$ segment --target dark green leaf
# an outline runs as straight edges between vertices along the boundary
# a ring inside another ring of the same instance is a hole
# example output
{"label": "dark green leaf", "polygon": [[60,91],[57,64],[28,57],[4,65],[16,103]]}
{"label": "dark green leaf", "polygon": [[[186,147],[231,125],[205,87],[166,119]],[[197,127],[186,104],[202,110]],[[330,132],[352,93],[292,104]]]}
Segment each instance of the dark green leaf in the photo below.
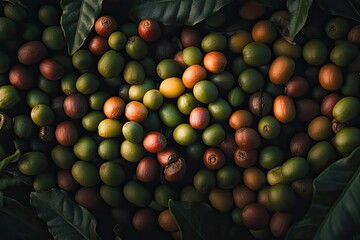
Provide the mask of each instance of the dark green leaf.
{"label": "dark green leaf", "polygon": [[122,240],[121,235],[121,228],[117,223],[113,229],[114,234],[115,232],[115,240]]}
{"label": "dark green leaf", "polygon": [[94,240],[100,239],[96,231],[96,221],[92,214],[87,210],[80,206],[70,199],[69,195],[65,191],[55,188],[48,191],[31,192],[30,197],[30,203],[35,209],[38,217],[47,223],[49,231],[54,238],[59,240],[66,239],[85,239]]}
{"label": "dark green leaf", "polygon": [[31,208],[22,205],[14,199],[7,197],[2,197],[3,204],[0,210],[0,239],[10,239],[5,237],[12,237],[17,236],[16,240],[17,239],[53,239],[49,233],[46,228],[46,225],[37,218]]}
{"label": "dark green leaf", "polygon": [[24,3],[22,2],[24,1],[18,0],[1,0],[4,2],[8,2],[22,7],[27,8],[26,4]]}
{"label": "dark green leaf", "polygon": [[2,172],[10,163],[15,162],[19,159],[21,154],[19,149],[17,149],[14,154],[11,155],[5,158],[0,161],[0,172]]}
{"label": "dark green leaf", "polygon": [[301,37],[298,36],[300,35],[295,36],[295,38],[294,39],[290,39],[289,34],[289,30],[288,25],[289,27],[289,21],[286,19],[280,16],[272,16],[270,19],[270,20],[273,24],[277,30],[282,36],[285,40],[292,44],[296,45],[297,43],[301,41]]}
{"label": "dark green leaf", "polygon": [[101,11],[102,5],[103,0],[61,0],[60,5],[62,9],[61,24],[65,37],[67,41],[68,49],[69,54],[72,55],[81,47],[88,36],[93,26],[96,19],[99,15]]}
{"label": "dark green leaf", "polygon": [[[9,171],[8,169],[3,172],[5,173],[9,176],[14,179],[16,179],[16,182],[21,183],[23,183],[27,185],[32,185],[33,183],[33,179],[29,176],[27,176],[21,173],[18,169],[10,170]],[[17,168],[16,165],[15,167]]]}
{"label": "dark green leaf", "polygon": [[179,201],[169,200],[169,208],[171,212],[175,218],[181,233],[182,239],[203,240],[207,240],[226,239],[227,234],[231,225],[229,220],[229,215],[218,211],[212,208],[208,205],[204,203],[199,203],[184,201]]}
{"label": "dark green leaf", "polygon": [[8,187],[17,185],[21,183],[22,182],[21,179],[14,177],[4,176],[0,178],[0,190],[2,191],[8,188]]}
{"label": "dark green leaf", "polygon": [[292,240],[303,239],[325,239],[329,240],[344,239],[352,239],[352,236],[359,235],[359,231],[360,221],[360,147],[353,151],[351,155],[345,158],[339,160],[332,164],[314,179],[314,195],[308,211],[302,220],[292,226],[289,230],[286,239]]}
{"label": "dark green leaf", "polygon": [[302,1],[296,0],[288,0],[287,3],[287,7],[290,15],[289,26],[289,38],[293,40],[297,34],[298,34],[305,24],[307,20],[308,14],[308,12],[313,2],[312,0],[300,0]]}
{"label": "dark green leaf", "polygon": [[135,21],[145,18],[152,18],[157,20],[165,25],[194,25],[200,22],[222,8],[224,6],[232,2],[234,0],[136,0],[132,2],[129,13],[131,19]]}
{"label": "dark green leaf", "polygon": [[333,15],[341,16],[352,19],[358,21],[360,21],[360,1],[358,0],[344,0],[340,1],[332,0],[318,0],[317,2],[320,7],[324,10],[328,12]]}

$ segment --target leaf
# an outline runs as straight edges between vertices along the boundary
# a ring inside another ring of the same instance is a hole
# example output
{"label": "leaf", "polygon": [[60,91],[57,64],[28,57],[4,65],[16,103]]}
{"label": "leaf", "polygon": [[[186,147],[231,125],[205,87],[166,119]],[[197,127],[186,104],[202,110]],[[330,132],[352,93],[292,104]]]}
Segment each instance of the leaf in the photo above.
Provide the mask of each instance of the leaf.
{"label": "leaf", "polygon": [[15,162],[20,158],[21,153],[19,149],[17,149],[14,154],[11,155],[5,158],[0,161],[0,172],[2,172],[10,163]]}
{"label": "leaf", "polygon": [[293,40],[297,34],[298,34],[305,24],[307,20],[308,14],[308,12],[313,2],[312,0],[300,0],[302,1],[296,0],[288,0],[287,3],[287,7],[290,15],[289,24],[289,36],[291,40]]}
{"label": "leaf", "polygon": [[67,41],[68,49],[68,54],[72,55],[82,46],[89,34],[93,26],[96,19],[99,15],[101,11],[102,5],[103,0],[61,0],[60,5],[62,9],[62,14],[60,23],[65,37]]}
{"label": "leaf", "polygon": [[[33,179],[29,176],[27,176],[23,174],[17,169],[11,170],[13,169],[8,170],[8,169],[4,171],[7,175],[14,179],[16,179],[16,182],[21,183],[23,183],[27,185],[32,185],[33,183]],[[16,165],[15,167],[17,168]]]}
{"label": "leaf", "polygon": [[[11,198],[2,196],[2,205],[0,209],[0,239],[10,239],[5,237],[11,236],[13,240],[15,236],[19,237],[15,239],[52,239],[51,235],[49,233],[46,228],[46,225],[37,218],[34,213],[30,207],[26,207],[21,204],[15,200]],[[21,231],[18,230],[21,229]]]}
{"label": "leaf", "polygon": [[356,21],[360,21],[360,0],[344,0],[340,1],[332,0],[318,0],[317,3],[322,9],[330,13],[330,14],[344,17],[352,19]]}
{"label": "leaf", "polygon": [[3,191],[8,188],[8,187],[17,185],[21,183],[22,182],[20,178],[14,177],[13,177],[4,176],[0,178],[0,190]]}
{"label": "leaf", "polygon": [[314,179],[314,195],[308,211],[302,220],[292,226],[287,233],[286,239],[292,240],[303,239],[325,239],[329,240],[344,239],[351,239],[351,237],[360,234],[358,226],[360,226],[360,208],[359,204],[360,200],[360,147],[352,152],[348,157],[339,160],[335,162],[326,169]]}
{"label": "leaf", "polygon": [[302,38],[298,35],[293,39],[290,39],[289,34],[289,28],[288,30],[289,21],[286,19],[280,16],[272,16],[270,19],[270,20],[273,24],[277,30],[284,39],[291,44],[295,45],[299,42],[300,42]]}
{"label": "leaf", "polygon": [[113,229],[113,231],[115,234],[115,240],[122,240],[121,235],[121,230],[122,232],[120,225],[116,224]]}
{"label": "leaf", "polygon": [[69,196],[65,191],[54,188],[48,191],[44,191],[32,192],[30,195],[30,203],[35,209],[38,217],[47,223],[49,232],[50,232],[54,239],[62,240],[63,239],[84,239],[95,240],[100,239],[96,231],[96,221],[92,214],[89,211],[72,201]]}
{"label": "leaf", "polygon": [[27,8],[27,6],[24,2],[23,4],[23,1],[19,0],[2,0],[2,2],[9,2],[9,3],[17,5],[22,7]]}
{"label": "leaf", "polygon": [[155,19],[165,25],[195,25],[219,10],[224,6],[232,2],[234,0],[136,0],[132,2],[130,7],[129,16],[133,21],[138,21],[144,18],[151,18]]}
{"label": "leaf", "polygon": [[182,239],[203,240],[207,240],[226,239],[226,236],[231,225],[227,214],[222,213],[212,208],[208,205],[204,203],[199,203],[184,201],[176,201],[170,199],[168,205],[171,212],[175,218],[181,233]]}

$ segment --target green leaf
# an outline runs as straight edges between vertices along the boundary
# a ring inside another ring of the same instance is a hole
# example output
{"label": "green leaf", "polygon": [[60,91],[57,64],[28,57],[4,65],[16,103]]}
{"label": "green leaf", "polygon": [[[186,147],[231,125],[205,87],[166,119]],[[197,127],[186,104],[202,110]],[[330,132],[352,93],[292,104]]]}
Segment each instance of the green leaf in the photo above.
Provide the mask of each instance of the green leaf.
{"label": "green leaf", "polygon": [[[3,172],[10,177],[17,180],[12,180],[15,182],[20,183],[18,184],[23,183],[30,186],[33,184],[33,179],[29,176],[27,176],[23,174],[17,169],[8,169]],[[16,165],[15,167],[17,168]]]}
{"label": "green leaf", "polygon": [[360,0],[344,0],[340,1],[334,0],[318,0],[317,2],[320,7],[324,10],[328,12],[333,15],[341,16],[352,19],[358,21],[360,21]]}
{"label": "green leaf", "polygon": [[0,172],[2,172],[10,163],[18,161],[18,160],[20,157],[21,153],[19,149],[17,149],[14,154],[11,155],[5,158],[0,161]]}
{"label": "green leaf", "polygon": [[134,0],[130,6],[129,17],[134,21],[138,21],[144,18],[151,18],[155,19],[165,25],[188,25],[192,26],[200,22],[222,8],[224,6],[232,2],[234,0]]}
{"label": "green leaf", "polygon": [[18,185],[23,182],[20,180],[22,179],[15,177],[4,176],[0,178],[0,190],[3,191],[9,187],[12,186]]}
{"label": "green leaf", "polygon": [[96,19],[99,15],[101,11],[102,5],[103,0],[61,0],[60,5],[62,9],[61,26],[67,41],[68,49],[69,54],[72,55],[82,46],[89,34],[94,24]]}
{"label": "green leaf", "polygon": [[113,231],[115,234],[115,240],[122,240],[121,235],[121,229],[120,225],[116,224],[113,229]]}
{"label": "green leaf", "polygon": [[0,209],[0,239],[9,239],[10,235],[12,240],[16,235],[17,239],[53,239],[49,233],[46,228],[46,225],[36,217],[34,213],[30,207],[25,207],[15,200],[11,198],[2,196],[2,205]]}
{"label": "green leaf", "polygon": [[314,179],[314,195],[308,211],[302,220],[292,226],[287,233],[286,239],[292,240],[303,239],[325,239],[329,240],[344,239],[352,239],[352,236],[359,235],[360,217],[360,147],[353,151],[351,155],[335,162],[326,169]]}
{"label": "green leaf", "polygon": [[2,0],[2,2],[9,2],[9,3],[17,5],[22,7],[27,8],[27,6],[23,1],[19,0]]}
{"label": "green leaf", "polygon": [[226,239],[227,234],[231,225],[230,223],[229,214],[222,213],[212,208],[208,205],[204,203],[198,203],[185,201],[181,201],[169,200],[168,206],[171,212],[175,218],[181,233],[182,239],[203,240],[207,240]]}
{"label": "green leaf", "polygon": [[308,12],[313,2],[312,0],[300,0],[302,1],[296,0],[288,0],[287,3],[287,7],[290,15],[289,26],[289,38],[293,40],[297,34],[298,34],[305,24],[307,20],[308,14]]}
{"label": "green leaf", "polygon": [[49,232],[50,232],[54,239],[79,239],[96,240],[100,239],[96,231],[96,221],[92,214],[87,210],[80,206],[70,199],[69,195],[65,191],[55,188],[48,191],[44,191],[32,192],[30,195],[30,203],[35,209],[38,217],[47,223]]}

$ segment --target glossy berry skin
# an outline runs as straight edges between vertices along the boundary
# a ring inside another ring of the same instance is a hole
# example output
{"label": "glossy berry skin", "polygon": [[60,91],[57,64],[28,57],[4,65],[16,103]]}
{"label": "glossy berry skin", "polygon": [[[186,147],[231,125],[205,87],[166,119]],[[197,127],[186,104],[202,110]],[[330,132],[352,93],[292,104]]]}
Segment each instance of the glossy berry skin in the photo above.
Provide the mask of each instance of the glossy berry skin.
{"label": "glossy berry skin", "polygon": [[167,144],[167,141],[164,135],[161,133],[157,131],[151,131],[144,137],[143,141],[143,145],[145,149],[149,152],[154,153],[160,152],[160,151],[164,150]]}
{"label": "glossy berry skin", "polygon": [[150,18],[146,18],[142,20],[141,20],[139,24],[138,25],[138,32],[140,37],[144,40],[150,42],[154,42],[158,40],[160,38],[161,34],[161,28],[159,24],[156,20]]}
{"label": "glossy berry skin", "polygon": [[102,16],[98,18],[95,22],[94,29],[95,27],[95,31],[99,36],[106,37],[107,37],[117,29],[118,25],[117,21],[111,16],[109,16],[105,15],[107,16]]}

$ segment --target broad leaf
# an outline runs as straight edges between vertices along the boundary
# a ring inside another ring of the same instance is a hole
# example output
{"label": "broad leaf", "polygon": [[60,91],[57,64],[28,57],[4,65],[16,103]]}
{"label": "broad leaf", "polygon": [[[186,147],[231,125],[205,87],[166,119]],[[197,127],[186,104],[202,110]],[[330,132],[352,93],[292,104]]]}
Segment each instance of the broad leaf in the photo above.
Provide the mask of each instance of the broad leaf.
{"label": "broad leaf", "polygon": [[68,51],[70,55],[74,54],[83,44],[88,36],[93,26],[96,19],[99,15],[101,11],[102,5],[103,0],[61,0],[60,5],[62,9],[61,24],[67,43],[68,47]]}
{"label": "broad leaf", "polygon": [[314,179],[314,195],[308,211],[302,220],[292,226],[289,230],[286,239],[292,240],[303,239],[325,239],[329,240],[344,239],[351,239],[356,235],[360,235],[358,226],[360,226],[360,147],[353,151],[351,155],[335,162],[326,169]]}
{"label": "broad leaf", "polygon": [[22,182],[20,178],[16,177],[15,177],[4,176],[0,178],[0,191],[3,191],[9,187],[18,185]]}
{"label": "broad leaf", "polygon": [[225,239],[229,231],[229,227],[231,226],[229,216],[228,214],[222,213],[212,208],[208,205],[204,203],[199,203],[184,201],[179,201],[169,200],[168,206],[171,212],[175,218],[181,233],[182,239],[203,240],[208,240]]}
{"label": "broad leaf", "polygon": [[25,1],[19,0],[2,0],[2,2],[9,2],[9,3],[17,5],[22,7],[27,8],[27,5],[23,2]]}
{"label": "broad leaf", "polygon": [[87,210],[80,206],[70,199],[69,195],[65,191],[55,188],[48,191],[31,192],[30,197],[30,203],[35,209],[38,217],[47,223],[49,231],[55,240],[70,239],[80,239],[95,240],[100,239],[96,231],[96,221],[92,214]]}
{"label": "broad leaf", "polygon": [[17,180],[13,180],[15,184],[16,181],[18,184],[23,183],[27,185],[32,185],[33,183],[33,179],[29,176],[22,174],[17,168],[17,167],[18,166],[12,166],[12,167],[17,169],[7,169],[3,172],[9,177]]}
{"label": "broad leaf", "polygon": [[113,229],[113,231],[115,234],[115,240],[122,240],[121,235],[121,227],[117,224],[116,224]]}
{"label": "broad leaf", "polygon": [[313,1],[311,0],[300,0],[302,1],[296,0],[288,0],[287,3],[287,7],[290,15],[289,26],[289,36],[292,41],[295,37],[300,31],[304,26],[307,20],[308,16],[308,12],[311,6]]}
{"label": "broad leaf", "polygon": [[137,21],[144,18],[152,18],[157,20],[165,25],[195,25],[219,10],[224,6],[232,2],[234,0],[133,0],[130,9],[129,16],[132,20]]}
{"label": "broad leaf", "polygon": [[46,225],[36,217],[34,213],[30,207],[25,207],[15,200],[11,198],[1,196],[2,200],[2,205],[0,208],[0,239],[13,239],[16,235],[17,239],[45,239],[53,239],[49,233],[46,228]]}
{"label": "broad leaf", "polygon": [[360,21],[360,0],[344,0],[340,1],[336,0],[318,0],[317,2],[320,7],[324,10],[328,12],[333,15],[341,16],[352,19],[358,21]]}
{"label": "broad leaf", "polygon": [[2,172],[10,163],[15,162],[19,159],[21,154],[19,149],[17,149],[14,154],[11,155],[1,160],[0,161],[0,172]]}

